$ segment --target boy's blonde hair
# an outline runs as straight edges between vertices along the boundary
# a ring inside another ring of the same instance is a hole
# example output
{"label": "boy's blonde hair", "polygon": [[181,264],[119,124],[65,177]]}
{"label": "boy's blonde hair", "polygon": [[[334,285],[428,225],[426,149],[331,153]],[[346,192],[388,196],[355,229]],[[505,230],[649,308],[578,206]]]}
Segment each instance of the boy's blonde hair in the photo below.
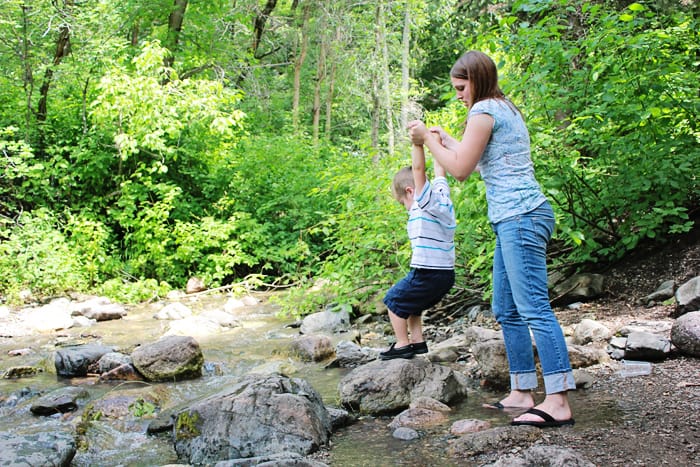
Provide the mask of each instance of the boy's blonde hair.
{"label": "boy's blonde hair", "polygon": [[392,186],[392,191],[394,196],[397,200],[401,200],[405,196],[406,188],[409,187],[414,188],[414,181],[412,167],[408,166],[401,169],[396,173],[393,179]]}

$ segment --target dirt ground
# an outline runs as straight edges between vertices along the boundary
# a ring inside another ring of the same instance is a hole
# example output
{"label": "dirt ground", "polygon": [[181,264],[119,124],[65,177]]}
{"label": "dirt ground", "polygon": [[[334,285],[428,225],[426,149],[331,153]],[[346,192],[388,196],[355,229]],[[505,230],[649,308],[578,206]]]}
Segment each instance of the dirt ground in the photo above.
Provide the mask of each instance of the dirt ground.
{"label": "dirt ground", "polygon": [[[700,359],[683,357],[674,352],[669,359],[654,364],[652,374],[648,376],[621,378],[603,366],[595,372],[596,381],[588,391],[592,400],[611,400],[612,406],[625,408],[621,418],[609,417],[598,425],[587,423],[588,428],[573,430],[544,430],[543,443],[571,448],[588,460],[599,466],[700,466]],[[562,325],[579,323],[583,313],[614,328],[637,321],[668,320],[673,305],[648,307],[639,301],[654,291],[663,281],[674,279],[677,286],[700,274],[700,228],[694,232],[663,247],[644,248],[622,262],[599,272],[607,275],[606,295],[577,310],[555,310]]]}

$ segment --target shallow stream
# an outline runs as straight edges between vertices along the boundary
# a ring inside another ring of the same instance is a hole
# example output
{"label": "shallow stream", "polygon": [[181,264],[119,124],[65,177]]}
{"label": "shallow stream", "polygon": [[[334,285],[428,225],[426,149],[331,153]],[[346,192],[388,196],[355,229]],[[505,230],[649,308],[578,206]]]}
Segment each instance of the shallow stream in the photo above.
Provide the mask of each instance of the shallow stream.
{"label": "shallow stream", "polygon": [[[240,309],[236,316],[242,326],[223,332],[206,336],[193,335],[202,348],[205,359],[205,376],[196,380],[162,384],[168,397],[162,408],[167,409],[222,390],[243,375],[253,371],[279,371],[290,376],[307,379],[321,395],[326,405],[338,407],[338,382],[349,369],[324,368],[322,364],[301,362],[288,357],[285,351],[293,337],[298,336],[298,329],[291,327],[292,319],[277,317],[277,307],[266,302],[263,297],[261,304]],[[478,419],[490,421],[493,426],[508,425],[512,414],[481,408],[482,403],[496,400],[503,395],[480,389],[476,383],[466,399],[454,406],[448,423],[429,430],[418,430],[422,437],[413,441],[401,441],[393,438],[388,426],[392,417],[363,417],[356,423],[332,434],[330,456],[324,461],[336,466],[447,466],[458,465],[447,456],[450,424],[459,419]],[[53,368],[53,351],[62,343],[95,342],[128,350],[139,344],[157,341],[167,330],[168,322],[155,320],[152,315],[158,310],[152,304],[129,309],[128,315],[124,319],[98,323],[88,328],[75,328],[54,333],[15,338],[0,338],[0,374],[10,367],[26,365]],[[88,433],[89,447],[77,453],[71,466],[155,466],[179,463],[168,435],[146,435],[146,428],[152,419],[145,416],[141,418],[103,419],[92,422]],[[22,391],[47,392],[62,386],[81,385],[89,391],[91,401],[111,391],[156,384],[138,382],[110,383],[97,383],[94,378],[62,379],[50,371],[36,376],[18,379],[0,379],[0,406],[0,430],[23,434],[51,430],[72,430],[80,420],[80,412],[59,417],[35,417],[29,410],[31,398],[13,407],[5,399]],[[583,429],[590,424],[618,423],[625,418],[624,409],[611,401],[595,400],[585,389],[571,394],[571,401],[577,422],[573,430]],[[221,309],[229,297],[222,295],[205,295],[184,303],[196,313],[208,309]],[[31,352],[18,356],[10,356],[8,352],[29,347]],[[336,335],[333,344],[351,336]],[[383,347],[385,341],[362,345]]]}

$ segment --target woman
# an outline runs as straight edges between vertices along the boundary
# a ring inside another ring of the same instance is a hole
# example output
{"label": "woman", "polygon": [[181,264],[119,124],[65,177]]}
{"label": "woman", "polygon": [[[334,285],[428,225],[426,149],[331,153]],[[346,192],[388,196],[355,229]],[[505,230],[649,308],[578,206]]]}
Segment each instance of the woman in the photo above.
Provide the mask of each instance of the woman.
{"label": "woman", "polygon": [[[574,421],[566,391],[576,389],[563,333],[549,303],[546,266],[546,248],[554,228],[554,217],[552,209],[535,178],[531,159],[529,134],[521,114],[499,88],[495,63],[489,56],[477,51],[468,51],[460,57],[451,70],[451,81],[457,97],[469,110],[465,130],[460,142],[438,127],[429,130],[422,121],[409,122],[409,133],[413,143],[426,145],[437,161],[458,180],[463,181],[475,170],[479,171],[485,183],[489,219],[496,237],[493,265],[493,312],[502,329],[510,368],[511,391],[507,397],[487,406],[498,409],[528,409],[512,421],[513,425],[553,426],[572,425]],[[533,335],[543,373],[546,398],[536,406],[531,390],[537,387],[537,375],[530,331]]]}

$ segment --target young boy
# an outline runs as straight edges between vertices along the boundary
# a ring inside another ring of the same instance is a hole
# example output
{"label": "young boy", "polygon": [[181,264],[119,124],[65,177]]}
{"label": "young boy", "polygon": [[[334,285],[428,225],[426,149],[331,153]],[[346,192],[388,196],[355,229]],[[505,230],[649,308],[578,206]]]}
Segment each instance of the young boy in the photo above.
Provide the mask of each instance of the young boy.
{"label": "young boy", "polygon": [[434,159],[435,178],[431,184],[427,179],[424,148],[420,145],[412,145],[412,166],[401,169],[394,177],[392,186],[393,196],[408,209],[409,216],[407,227],[412,253],[409,273],[389,290],[383,300],[388,308],[388,315],[397,340],[389,349],[380,353],[380,359],[411,358],[415,355],[427,353],[428,349],[422,333],[422,312],[438,303],[454,284],[455,276],[454,272],[455,252],[454,246],[455,216],[444,168]]}

